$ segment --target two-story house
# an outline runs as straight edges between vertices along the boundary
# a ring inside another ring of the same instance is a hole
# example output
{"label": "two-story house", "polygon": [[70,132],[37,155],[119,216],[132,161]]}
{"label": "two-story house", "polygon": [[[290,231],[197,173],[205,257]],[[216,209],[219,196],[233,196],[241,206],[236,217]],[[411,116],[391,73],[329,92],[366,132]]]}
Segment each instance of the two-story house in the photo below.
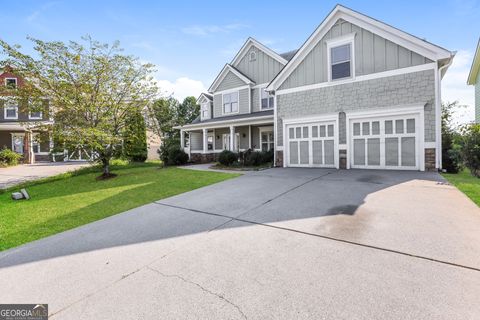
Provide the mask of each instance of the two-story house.
{"label": "two-story house", "polygon": [[278,54],[250,37],[230,63],[225,65],[206,93],[200,96],[201,116],[191,124],[180,127],[183,147],[185,132],[190,136],[188,151],[193,161],[212,161],[215,154],[225,149],[237,151],[250,148],[258,150],[274,149],[276,166],[422,170],[441,169],[441,80],[454,57],[454,53],[382,22],[345,7],[337,5],[298,50],[283,54]]}
{"label": "two-story house", "polygon": [[[48,103],[45,99],[43,107],[29,108],[26,102],[20,101],[13,95],[4,95],[0,97],[0,149],[7,148],[23,155],[24,163],[32,163],[36,161],[50,161],[50,142],[45,133],[38,129],[39,125],[50,123]],[[14,93],[15,89],[23,85],[23,79],[14,74],[10,68],[6,67],[0,72],[0,85],[7,87],[10,91]]]}

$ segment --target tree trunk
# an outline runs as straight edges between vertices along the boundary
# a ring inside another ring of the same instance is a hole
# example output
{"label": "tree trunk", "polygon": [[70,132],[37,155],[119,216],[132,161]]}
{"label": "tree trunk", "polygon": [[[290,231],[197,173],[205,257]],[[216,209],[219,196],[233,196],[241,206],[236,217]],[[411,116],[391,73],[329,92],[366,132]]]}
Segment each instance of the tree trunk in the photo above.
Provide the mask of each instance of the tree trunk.
{"label": "tree trunk", "polygon": [[102,158],[103,170],[103,176],[108,177],[110,175],[109,160],[109,159],[104,158],[103,160]]}

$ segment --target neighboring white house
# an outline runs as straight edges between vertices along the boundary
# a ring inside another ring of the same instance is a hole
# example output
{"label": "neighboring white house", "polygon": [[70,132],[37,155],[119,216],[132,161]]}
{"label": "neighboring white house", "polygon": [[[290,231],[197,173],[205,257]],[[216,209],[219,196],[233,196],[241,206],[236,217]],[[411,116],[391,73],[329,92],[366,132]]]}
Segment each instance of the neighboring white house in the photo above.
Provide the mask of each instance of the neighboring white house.
{"label": "neighboring white house", "polygon": [[221,150],[241,151],[246,149],[267,150],[274,149],[276,166],[424,170],[435,170],[441,168],[441,81],[454,56],[453,52],[338,4],[298,50],[279,54],[252,38],[248,39],[230,63],[225,65],[206,93],[200,96],[201,116],[190,124],[180,127],[183,147],[185,144],[185,134],[189,134],[189,146],[185,148],[193,161],[212,161]]}
{"label": "neighboring white house", "polygon": [[480,39],[479,39],[476,50],[467,82],[468,85],[475,85],[475,122],[480,124]]}

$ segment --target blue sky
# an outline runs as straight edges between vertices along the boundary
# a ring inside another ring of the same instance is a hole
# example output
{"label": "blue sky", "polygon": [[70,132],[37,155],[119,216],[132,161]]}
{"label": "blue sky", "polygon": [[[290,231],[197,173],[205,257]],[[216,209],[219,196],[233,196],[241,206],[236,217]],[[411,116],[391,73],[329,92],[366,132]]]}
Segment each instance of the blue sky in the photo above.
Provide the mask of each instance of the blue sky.
{"label": "blue sky", "polygon": [[[27,53],[31,53],[31,45],[26,39],[27,35],[46,40],[79,40],[82,35],[88,34],[98,40],[105,42],[120,41],[126,52],[155,64],[158,70],[156,77],[164,90],[181,98],[189,94],[196,95],[207,88],[225,63],[230,61],[247,38],[251,36],[278,52],[288,51],[299,47],[337,3],[333,1],[209,1],[62,1],[22,1],[6,1],[0,14],[4,25],[11,25],[0,36],[9,43],[20,44]],[[458,119],[467,120],[473,117],[473,87],[466,87],[466,79],[477,41],[480,35],[480,2],[474,0],[423,1],[345,1],[340,3],[453,51],[458,51],[454,64],[444,78],[443,91],[444,100],[457,100],[471,107],[461,112]]]}

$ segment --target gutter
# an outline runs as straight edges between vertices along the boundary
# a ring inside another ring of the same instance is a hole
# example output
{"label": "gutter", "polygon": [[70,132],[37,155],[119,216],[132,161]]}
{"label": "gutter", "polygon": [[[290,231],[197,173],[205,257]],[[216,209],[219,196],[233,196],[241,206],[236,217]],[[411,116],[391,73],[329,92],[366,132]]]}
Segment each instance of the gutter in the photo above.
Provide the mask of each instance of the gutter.
{"label": "gutter", "polygon": [[442,71],[444,70],[446,71],[451,65],[456,54],[456,51],[451,53],[449,58],[448,63],[438,68],[437,94],[436,101],[437,99],[436,122],[436,139],[437,143],[436,154],[436,165],[437,169],[442,170],[442,149],[441,126],[441,115],[442,109],[441,111],[442,100],[441,89]]}

